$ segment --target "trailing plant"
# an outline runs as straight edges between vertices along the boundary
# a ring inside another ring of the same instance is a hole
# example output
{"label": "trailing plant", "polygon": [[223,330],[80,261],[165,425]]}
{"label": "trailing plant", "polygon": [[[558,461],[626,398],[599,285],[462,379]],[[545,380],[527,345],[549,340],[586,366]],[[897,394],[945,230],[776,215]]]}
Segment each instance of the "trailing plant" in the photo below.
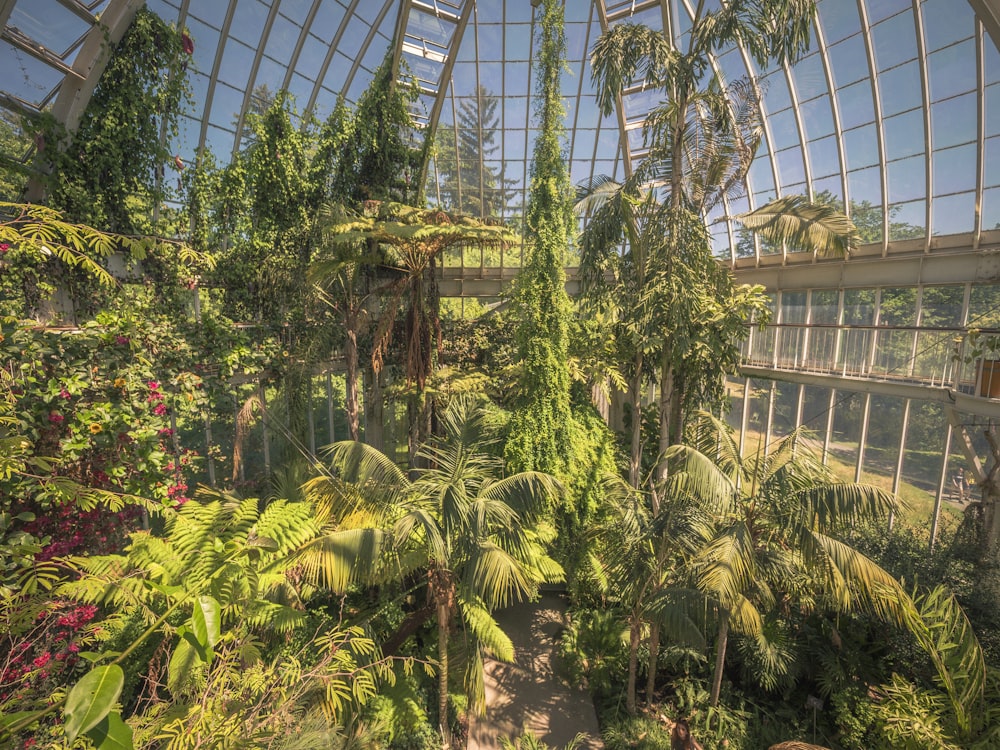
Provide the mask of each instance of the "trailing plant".
{"label": "trailing plant", "polygon": [[540,13],[535,117],[539,132],[534,146],[525,228],[528,258],[515,283],[512,301],[518,328],[516,336],[521,363],[520,384],[522,399],[516,406],[505,451],[508,462],[517,470],[538,470],[565,477],[570,459],[570,379],[568,365],[568,340],[570,305],[565,289],[565,257],[573,224],[568,171],[563,152],[564,114],[560,87],[566,52],[562,4],[554,0],[543,0]]}
{"label": "trailing plant", "polygon": [[153,10],[140,9],[125,35],[110,53],[108,64],[74,132],[67,132],[51,117],[42,118],[36,138],[40,159],[48,169],[45,179],[49,205],[66,212],[70,219],[108,230],[129,234],[154,233],[150,220],[166,197],[174,191],[165,171],[176,165],[166,146],[176,134],[178,122],[189,94],[187,69],[194,44],[185,31],[169,27]]}

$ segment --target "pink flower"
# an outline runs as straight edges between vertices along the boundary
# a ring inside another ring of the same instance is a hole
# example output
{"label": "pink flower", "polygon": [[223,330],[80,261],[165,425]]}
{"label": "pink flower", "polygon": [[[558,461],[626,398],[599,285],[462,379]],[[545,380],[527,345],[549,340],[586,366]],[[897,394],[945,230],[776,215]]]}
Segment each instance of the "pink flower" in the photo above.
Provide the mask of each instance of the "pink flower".
{"label": "pink flower", "polygon": [[167,428],[159,430],[158,434],[162,437],[171,437],[174,433],[173,429]]}
{"label": "pink flower", "polygon": [[114,342],[118,345],[125,345],[130,343],[130,338],[126,336],[117,335]]}
{"label": "pink flower", "polygon": [[70,399],[71,395],[67,389],[63,387],[60,391],[59,396],[64,399]]}
{"label": "pink flower", "polygon": [[61,424],[65,419],[64,415],[54,411],[50,413],[48,418],[51,423],[56,424]]}
{"label": "pink flower", "polygon": [[6,254],[11,246],[7,243],[0,243],[0,254]]}
{"label": "pink flower", "polygon": [[158,403],[153,409],[153,413],[158,416],[162,416],[167,414],[167,407],[162,403]]}
{"label": "pink flower", "polygon": [[48,652],[43,652],[42,654],[33,660],[33,663],[36,668],[41,668],[48,664],[51,658],[51,654]]}
{"label": "pink flower", "polygon": [[152,380],[147,382],[147,386],[150,390],[154,390],[154,391],[159,389],[160,385],[158,381]]}

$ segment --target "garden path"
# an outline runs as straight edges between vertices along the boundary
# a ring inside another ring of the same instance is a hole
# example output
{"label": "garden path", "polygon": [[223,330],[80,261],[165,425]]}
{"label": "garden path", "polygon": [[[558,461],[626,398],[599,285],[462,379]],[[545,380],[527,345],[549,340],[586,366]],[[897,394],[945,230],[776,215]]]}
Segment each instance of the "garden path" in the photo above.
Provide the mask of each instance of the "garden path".
{"label": "garden path", "polygon": [[587,738],[580,746],[581,750],[598,750],[603,747],[592,700],[586,691],[568,686],[553,673],[566,606],[564,599],[555,593],[547,592],[536,602],[523,603],[501,611],[495,615],[501,627],[510,637],[515,649],[515,663],[506,664],[490,660],[486,663],[485,688],[487,708],[485,716],[470,719],[468,750],[498,750],[501,737],[515,738],[528,729],[550,747],[561,749],[580,732]]}

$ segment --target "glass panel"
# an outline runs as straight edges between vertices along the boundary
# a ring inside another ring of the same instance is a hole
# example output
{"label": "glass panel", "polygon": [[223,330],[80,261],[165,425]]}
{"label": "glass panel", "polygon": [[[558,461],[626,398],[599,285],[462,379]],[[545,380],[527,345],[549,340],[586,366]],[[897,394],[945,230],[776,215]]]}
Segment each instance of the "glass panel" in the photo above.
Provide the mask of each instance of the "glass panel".
{"label": "glass panel", "polygon": [[255,56],[254,50],[250,47],[231,37],[226,42],[218,75],[219,79],[238,88],[245,87],[248,72],[252,69]]}
{"label": "glass panel", "polygon": [[973,285],[970,290],[970,297],[968,327],[983,327],[1000,328],[1000,285],[994,284]]}
{"label": "glass panel", "polygon": [[848,168],[853,170],[873,166],[879,163],[877,135],[874,125],[869,125],[844,132],[843,136],[844,142],[844,150]]}
{"label": "glass panel", "polygon": [[931,52],[972,36],[975,26],[975,13],[968,3],[957,3],[950,0],[924,0],[920,4],[923,22],[926,50]]}
{"label": "glass panel", "polygon": [[978,152],[974,144],[933,152],[933,192],[934,196],[971,190],[975,190],[977,179]]}
{"label": "glass panel", "polygon": [[841,89],[837,91],[841,126],[844,130],[849,129],[875,121],[874,106],[871,87],[869,81],[862,81]]}
{"label": "glass panel", "polygon": [[886,156],[888,160],[893,160],[925,153],[924,119],[922,110],[915,110],[910,112],[885,119],[883,124],[885,137]]}
{"label": "glass panel", "polygon": [[323,0],[313,20],[310,31],[322,40],[329,42],[334,38],[345,16],[345,8],[334,0]]}
{"label": "glass panel", "polygon": [[837,315],[840,308],[840,294],[834,289],[814,289],[812,295],[809,306],[810,322],[815,325],[837,325]]}
{"label": "glass panel", "polygon": [[816,99],[800,104],[800,111],[807,140],[814,140],[828,135],[834,132],[833,116],[829,96],[824,95]]}
{"label": "glass panel", "polygon": [[777,382],[775,388],[771,435],[774,441],[784,438],[795,429],[800,387],[796,384],[781,382]]}
{"label": "glass panel", "polygon": [[908,512],[916,522],[926,522],[931,516],[943,461],[944,439],[947,429],[947,422],[942,406],[933,402],[911,401],[909,423],[906,438],[906,449],[903,461],[902,477],[906,484],[900,491],[911,507]]}
{"label": "glass panel", "polygon": [[920,70],[915,60],[878,75],[878,83],[883,116],[887,117],[900,112],[922,107],[924,99]]}
{"label": "glass panel", "polygon": [[871,206],[878,206],[882,204],[880,171],[876,166],[866,169],[848,172],[848,184],[852,205],[867,203]]}
{"label": "glass panel", "polygon": [[844,208],[843,193],[843,188],[840,175],[813,180],[814,200],[824,204],[834,206],[843,212]]}
{"label": "glass panel", "polygon": [[807,293],[804,291],[787,291],[782,293],[781,298],[781,322],[786,324],[805,323],[807,311],[806,303]]}
{"label": "glass panel", "polygon": [[801,101],[809,100],[828,92],[827,84],[822,59],[819,54],[812,54],[798,60],[792,69],[792,75],[796,90],[797,98]]}
{"label": "glass panel", "polygon": [[861,421],[864,414],[864,397],[859,394],[853,394],[843,391],[838,391],[834,408],[833,426],[828,463],[837,477],[843,481],[853,481],[860,441]]}
{"label": "glass panel", "polygon": [[975,44],[972,39],[930,54],[927,59],[930,92],[932,101],[939,101],[974,89],[977,81]]}
{"label": "glass panel", "polygon": [[[915,35],[915,28],[911,11],[907,2],[906,10],[881,23],[874,25],[871,30],[877,67],[880,72],[904,63],[917,57],[917,49]],[[870,17],[870,21],[874,22],[876,18]]]}
{"label": "glass panel", "polygon": [[985,180],[984,185],[988,187],[991,186],[1000,185],[1000,137],[994,137],[986,140],[985,145]]}
{"label": "glass panel", "polygon": [[825,38],[828,43],[833,43],[853,34],[860,32],[861,28],[860,17],[855,3],[847,3],[836,0],[825,0],[819,3],[819,15]]}
{"label": "glass panel", "polygon": [[821,139],[808,141],[808,151],[813,177],[821,177],[838,174],[841,172],[836,138],[832,136]]}
{"label": "glass panel", "polygon": [[983,229],[1000,229],[1000,188],[993,188],[984,191],[983,199],[982,220],[982,225]]}
{"label": "glass panel", "polygon": [[799,143],[799,136],[794,113],[790,108],[771,115],[768,119],[771,137],[771,151],[777,151]]}
{"label": "glass panel", "polygon": [[935,197],[932,203],[932,235],[944,235],[968,232],[972,231],[974,227],[975,211],[975,192],[948,196]]}
{"label": "glass panel", "polygon": [[804,183],[805,178],[802,149],[797,146],[776,153],[779,171],[779,178],[783,188],[783,193],[788,194],[794,191],[790,188],[797,183]]}
{"label": "glass panel", "polygon": [[791,98],[784,72],[780,71],[766,76],[761,79],[761,86],[764,93],[764,98],[765,110],[768,112],[774,112],[788,108],[791,104]]}
{"label": "glass panel", "polygon": [[[189,9],[186,23],[190,24],[191,18],[196,17],[219,30],[223,24],[228,7],[227,3],[215,2],[217,3],[199,3]],[[174,12],[172,18],[176,18],[178,13]]]}
{"label": "glass panel", "polygon": [[933,104],[931,108],[931,116],[933,143],[935,149],[972,142],[976,139],[977,123],[977,108],[976,95],[973,93]]}
{"label": "glass panel", "polygon": [[916,308],[917,290],[914,286],[902,288],[883,288],[881,294],[879,326],[891,330],[878,330],[877,335],[877,343],[873,371],[883,375],[908,376],[917,334],[913,328],[916,324],[917,314]]}
{"label": "glass panel", "polygon": [[887,164],[888,176],[888,200],[893,203],[899,203],[925,197],[926,193],[926,159],[921,156],[904,159]]}
{"label": "glass panel", "polygon": [[886,490],[891,491],[899,454],[902,433],[905,399],[890,396],[872,395],[870,405],[868,429],[861,478],[863,482],[874,484]]}
{"label": "glass panel", "polygon": [[276,60],[288,61],[291,57],[301,33],[302,29],[279,13],[272,25],[265,48],[265,54]]}
{"label": "glass panel", "polygon": [[927,205],[925,199],[906,203],[889,205],[889,240],[900,240],[926,237],[926,215]]}
{"label": "glass panel", "polygon": [[3,90],[36,106],[41,106],[56,86],[63,81],[63,73],[51,67],[4,41],[0,41],[0,69],[6,72],[2,86]]}
{"label": "glass panel", "polygon": [[238,39],[256,48],[261,38],[262,31],[266,25],[269,8],[257,0],[239,0],[235,10],[229,32],[230,36]]}
{"label": "glass panel", "polygon": [[769,400],[773,381],[751,379],[751,385],[748,414],[747,431],[745,438],[745,454],[755,453],[762,448],[762,441],[767,422],[769,407]]}
{"label": "glass panel", "polygon": [[1000,83],[992,85],[985,90],[986,116],[986,136],[1000,135]]}
{"label": "glass panel", "polygon": [[59,57],[68,52],[78,39],[89,31],[90,25],[63,5],[55,0],[33,0],[29,3],[22,1],[15,4],[8,21],[9,26],[18,30],[32,40],[39,43]]}
{"label": "glass panel", "polygon": [[870,23],[875,23],[898,13],[903,10],[909,9],[912,6],[908,0],[866,0],[866,4],[868,11],[868,16]]}
{"label": "glass panel", "polygon": [[831,389],[817,386],[806,386],[804,391],[802,415],[802,425],[810,431],[803,438],[805,446],[817,456],[821,455],[827,422],[827,417],[829,410]]}
{"label": "glass panel", "polygon": [[[866,79],[870,74],[866,49],[863,37],[855,35],[839,43],[829,47],[827,52],[835,85],[839,88]],[[827,3],[828,6],[835,3]]]}

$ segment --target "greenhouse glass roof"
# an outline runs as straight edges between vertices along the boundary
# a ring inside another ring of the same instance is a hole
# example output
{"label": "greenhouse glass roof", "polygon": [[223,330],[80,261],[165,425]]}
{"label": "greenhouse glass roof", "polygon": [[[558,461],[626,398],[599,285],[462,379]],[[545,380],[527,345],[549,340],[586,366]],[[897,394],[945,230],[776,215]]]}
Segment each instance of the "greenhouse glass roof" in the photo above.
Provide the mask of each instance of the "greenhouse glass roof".
{"label": "greenhouse glass roof", "polygon": [[[846,205],[868,242],[860,255],[875,256],[965,248],[974,250],[1000,239],[1000,0],[821,0],[810,52],[792,67],[758,70],[743,49],[730,48],[714,60],[715,71],[727,82],[750,74],[763,81],[766,136],[748,177],[746,193],[719,206],[708,218],[716,254],[739,267],[795,262],[786,249],[770,248],[740,237],[727,218],[781,195],[801,194]],[[423,127],[436,122],[436,157],[428,172],[427,199],[458,210],[518,215],[524,203],[532,144],[533,5],[527,0],[152,0],[145,5],[167,20],[188,29],[195,46],[191,79],[194,103],[170,149],[187,162],[205,147],[222,159],[239,148],[243,118],[259,101],[284,88],[292,93],[298,112],[323,119],[341,96],[355,102],[387,53],[417,78],[421,93],[415,116]],[[130,0],[0,0],[0,66],[0,105],[13,112],[49,109],[70,124],[79,116],[99,75],[99,53],[104,35],[119,36],[140,3]],[[627,20],[669,30],[674,39],[684,40],[696,0],[566,0],[566,19],[569,65],[563,76],[570,174],[576,184],[601,173],[621,179],[643,153],[642,122],[659,97],[641,86],[625,92],[614,115],[601,117],[595,103],[588,52],[604,29]],[[467,179],[445,179],[464,170]]]}

